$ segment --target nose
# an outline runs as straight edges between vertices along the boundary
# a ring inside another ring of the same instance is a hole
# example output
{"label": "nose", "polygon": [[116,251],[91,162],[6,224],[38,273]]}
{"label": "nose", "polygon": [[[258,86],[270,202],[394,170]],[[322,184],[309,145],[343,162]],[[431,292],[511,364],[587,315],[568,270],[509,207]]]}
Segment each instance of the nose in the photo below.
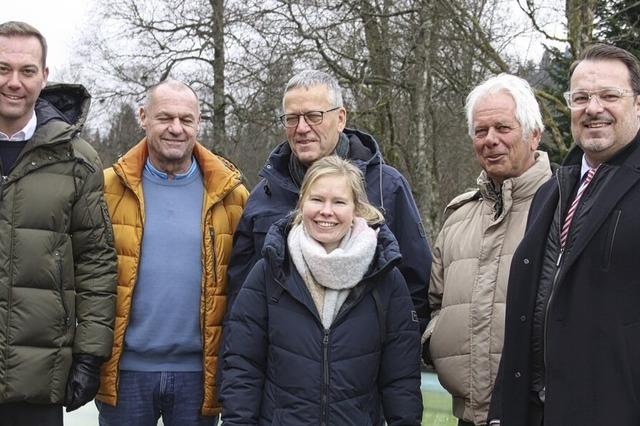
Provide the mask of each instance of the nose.
{"label": "nose", "polygon": [[592,115],[597,114],[603,111],[604,109],[597,95],[593,94],[590,97],[586,107],[585,110],[587,114]]}
{"label": "nose", "polygon": [[303,115],[299,115],[297,125],[295,129],[297,133],[306,133],[310,131],[311,129]]}
{"label": "nose", "polygon": [[320,212],[323,216],[330,216],[333,214],[332,203],[328,201],[324,203],[323,202],[322,208]]}
{"label": "nose", "polygon": [[485,143],[489,145],[495,145],[499,142],[497,131],[495,127],[492,126],[488,128],[486,137],[485,138]]}
{"label": "nose", "polygon": [[181,133],[183,129],[179,117],[174,117],[170,123],[169,124],[168,130],[173,134],[177,134]]}
{"label": "nose", "polygon": [[14,89],[19,88],[20,84],[19,74],[18,71],[13,71],[12,73],[11,71],[8,81],[8,86]]}

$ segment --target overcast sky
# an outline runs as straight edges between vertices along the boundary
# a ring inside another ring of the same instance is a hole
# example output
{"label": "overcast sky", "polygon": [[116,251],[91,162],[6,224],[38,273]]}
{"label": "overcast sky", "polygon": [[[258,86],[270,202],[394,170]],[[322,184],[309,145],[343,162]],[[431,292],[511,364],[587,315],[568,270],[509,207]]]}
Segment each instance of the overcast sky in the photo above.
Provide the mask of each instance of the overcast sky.
{"label": "overcast sky", "polygon": [[73,50],[73,42],[78,36],[86,21],[87,14],[91,9],[94,0],[5,0],[3,5],[0,9],[0,21],[15,20],[24,21],[34,26],[44,34],[48,44],[48,56],[47,61],[51,73],[50,78],[55,79],[57,75],[57,70],[61,70],[68,62]]}

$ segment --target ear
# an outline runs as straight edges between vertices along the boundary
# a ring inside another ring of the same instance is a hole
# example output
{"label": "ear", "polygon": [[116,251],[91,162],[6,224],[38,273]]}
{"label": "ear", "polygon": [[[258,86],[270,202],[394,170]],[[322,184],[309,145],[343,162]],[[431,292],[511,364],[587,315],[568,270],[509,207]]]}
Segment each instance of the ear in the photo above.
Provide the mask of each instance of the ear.
{"label": "ear", "polygon": [[535,151],[538,147],[542,136],[542,132],[540,130],[536,129],[531,132],[531,133],[529,142],[531,151]]}
{"label": "ear", "polygon": [[146,113],[144,107],[140,107],[139,112],[140,126],[141,128],[146,130],[146,118],[147,120]]}
{"label": "ear", "polygon": [[44,88],[46,86],[48,79],[49,72],[49,68],[47,67],[46,66],[43,70],[43,77],[42,88]]}
{"label": "ear", "polygon": [[339,132],[342,132],[346,125],[346,119],[347,113],[345,108],[341,107],[338,111],[338,128]]}

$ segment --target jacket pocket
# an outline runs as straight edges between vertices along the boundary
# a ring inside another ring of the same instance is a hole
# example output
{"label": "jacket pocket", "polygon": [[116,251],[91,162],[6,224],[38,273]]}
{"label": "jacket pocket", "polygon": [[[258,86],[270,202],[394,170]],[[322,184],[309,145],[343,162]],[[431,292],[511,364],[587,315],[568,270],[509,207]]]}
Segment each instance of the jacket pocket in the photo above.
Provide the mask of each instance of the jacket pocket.
{"label": "jacket pocket", "polygon": [[211,226],[209,229],[210,239],[211,259],[212,275],[213,281],[213,285],[216,286],[218,282],[217,277],[217,273],[216,264],[217,262],[215,246],[216,241],[215,228]]}
{"label": "jacket pocket", "polygon": [[68,330],[71,324],[69,308],[65,298],[64,289],[64,277],[63,262],[61,254],[58,250],[54,252],[55,257],[57,269],[57,279],[56,284],[63,310],[64,317],[63,318],[63,322],[67,330]]}
{"label": "jacket pocket", "polygon": [[603,245],[603,251],[602,266],[603,270],[607,271],[610,267],[613,254],[615,239],[619,224],[621,216],[621,210],[614,210],[610,218],[609,218],[607,230]]}

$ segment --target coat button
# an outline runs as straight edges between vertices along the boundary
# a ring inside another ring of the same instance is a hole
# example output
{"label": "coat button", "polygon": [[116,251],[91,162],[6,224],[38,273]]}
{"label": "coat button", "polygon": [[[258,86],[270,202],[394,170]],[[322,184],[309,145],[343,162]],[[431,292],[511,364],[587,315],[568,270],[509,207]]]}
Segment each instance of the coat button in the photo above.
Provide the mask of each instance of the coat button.
{"label": "coat button", "polygon": [[526,320],[526,315],[522,315],[521,314],[520,319],[521,322],[525,322]]}
{"label": "coat button", "polygon": [[36,162],[34,161],[32,161],[31,164],[32,166],[36,166]]}
{"label": "coat button", "polygon": [[523,261],[524,264],[527,265],[530,263],[529,259],[527,258],[526,257]]}
{"label": "coat button", "polygon": [[515,374],[515,378],[519,379],[521,377],[521,373],[518,371],[516,371]]}

